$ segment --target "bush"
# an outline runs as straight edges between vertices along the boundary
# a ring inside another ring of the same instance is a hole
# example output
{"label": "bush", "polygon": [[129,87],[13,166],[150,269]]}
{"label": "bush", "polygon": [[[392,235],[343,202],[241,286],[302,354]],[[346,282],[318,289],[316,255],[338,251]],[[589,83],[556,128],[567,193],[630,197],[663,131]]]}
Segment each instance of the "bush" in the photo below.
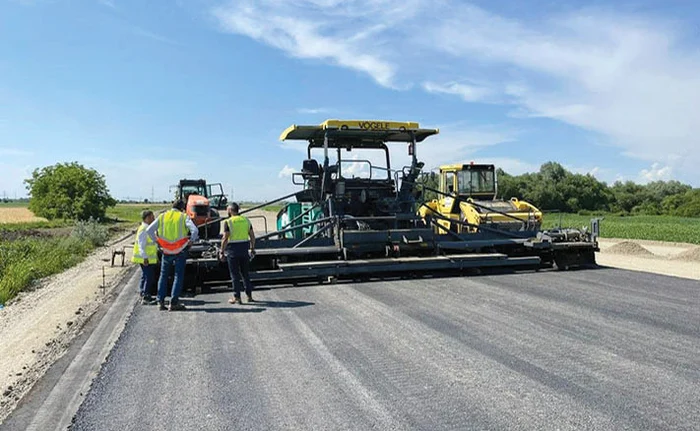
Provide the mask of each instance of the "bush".
{"label": "bush", "polygon": [[71,234],[71,236],[81,241],[87,241],[94,247],[102,246],[106,243],[109,237],[108,229],[103,225],[99,224],[97,220],[91,218],[86,221],[78,221],[75,226]]}
{"label": "bush", "polygon": [[35,215],[49,219],[68,219],[85,220],[91,217],[102,220],[108,207],[114,206],[116,202],[110,195],[103,175],[92,169],[86,168],[76,162],[71,163],[62,163],[34,170],[32,178],[25,180],[31,198],[29,208]]}

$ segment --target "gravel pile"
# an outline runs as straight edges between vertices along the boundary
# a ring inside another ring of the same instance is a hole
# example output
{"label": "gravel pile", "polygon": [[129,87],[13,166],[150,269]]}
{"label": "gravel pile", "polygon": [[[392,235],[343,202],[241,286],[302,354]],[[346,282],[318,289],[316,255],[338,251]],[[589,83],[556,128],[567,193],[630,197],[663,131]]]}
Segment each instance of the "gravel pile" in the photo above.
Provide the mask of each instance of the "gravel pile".
{"label": "gravel pile", "polygon": [[609,247],[606,251],[607,253],[620,254],[638,256],[653,256],[653,253],[637,243],[629,241],[624,241]]}
{"label": "gravel pile", "polygon": [[680,253],[672,258],[673,260],[689,262],[700,262],[700,247],[694,247]]}

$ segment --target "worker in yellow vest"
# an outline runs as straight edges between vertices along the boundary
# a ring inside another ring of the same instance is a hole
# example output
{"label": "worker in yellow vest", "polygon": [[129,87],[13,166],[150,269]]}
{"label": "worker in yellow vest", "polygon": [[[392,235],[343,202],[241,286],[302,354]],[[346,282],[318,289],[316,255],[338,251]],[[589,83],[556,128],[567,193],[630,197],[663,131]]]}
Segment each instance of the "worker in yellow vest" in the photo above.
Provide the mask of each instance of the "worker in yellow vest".
{"label": "worker in yellow vest", "polygon": [[[186,310],[185,306],[178,301],[183,287],[188,245],[198,240],[198,230],[195,224],[185,213],[186,205],[182,200],[176,200],[171,209],[159,215],[142,233],[139,237],[139,245],[142,251],[142,257],[146,257],[144,250],[146,243],[146,238],[150,237],[159,246],[162,253],[161,268],[158,286],[158,301],[160,310]],[[168,278],[172,267],[175,273],[169,308],[165,307],[165,298],[167,291]]]}
{"label": "worker in yellow vest", "polygon": [[221,243],[220,260],[226,258],[228,265],[233,287],[234,295],[228,302],[232,304],[241,303],[241,292],[243,283],[245,283],[245,290],[247,298],[247,302],[253,302],[252,292],[253,288],[249,275],[250,260],[255,254],[255,235],[251,223],[246,217],[239,215],[239,205],[235,202],[228,205],[227,210],[229,217],[225,220],[224,227],[224,235]]}
{"label": "worker in yellow vest", "polygon": [[145,257],[142,256],[141,249],[139,245],[139,238],[141,234],[155,219],[154,213],[149,210],[144,210],[141,214],[142,221],[137,230],[133,248],[132,262],[138,264],[142,270],[141,279],[139,285],[139,290],[142,304],[149,305],[153,305],[157,302],[150,294],[154,282],[156,266],[158,262],[157,249],[157,245],[150,238],[146,238],[145,253]]}

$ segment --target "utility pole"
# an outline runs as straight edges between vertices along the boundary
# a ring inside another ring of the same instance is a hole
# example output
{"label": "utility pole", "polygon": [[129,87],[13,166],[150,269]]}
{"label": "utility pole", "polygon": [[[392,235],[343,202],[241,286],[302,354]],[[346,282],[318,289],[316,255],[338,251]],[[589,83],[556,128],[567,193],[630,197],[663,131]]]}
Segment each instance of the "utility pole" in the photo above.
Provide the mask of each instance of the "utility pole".
{"label": "utility pole", "polygon": [[152,184],[151,191],[151,201],[149,202],[153,202],[154,200],[154,187]]}

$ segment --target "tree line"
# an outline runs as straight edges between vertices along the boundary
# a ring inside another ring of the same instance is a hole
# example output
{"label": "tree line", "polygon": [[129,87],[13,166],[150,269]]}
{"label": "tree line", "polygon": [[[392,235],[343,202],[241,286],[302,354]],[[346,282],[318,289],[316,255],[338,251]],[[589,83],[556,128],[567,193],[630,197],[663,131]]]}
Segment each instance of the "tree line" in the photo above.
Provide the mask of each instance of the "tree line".
{"label": "tree line", "polygon": [[618,181],[610,185],[600,181],[590,174],[580,174],[572,173],[556,162],[547,162],[541,166],[538,172],[519,175],[510,175],[501,169],[497,169],[498,179],[498,196],[504,199],[517,198],[528,201],[542,210],[559,210],[572,213],[609,212],[622,214],[653,215],[669,215],[685,217],[700,217],[700,188],[693,188],[689,185],[674,180],[668,181],[656,181],[643,185],[628,181],[624,182]]}

